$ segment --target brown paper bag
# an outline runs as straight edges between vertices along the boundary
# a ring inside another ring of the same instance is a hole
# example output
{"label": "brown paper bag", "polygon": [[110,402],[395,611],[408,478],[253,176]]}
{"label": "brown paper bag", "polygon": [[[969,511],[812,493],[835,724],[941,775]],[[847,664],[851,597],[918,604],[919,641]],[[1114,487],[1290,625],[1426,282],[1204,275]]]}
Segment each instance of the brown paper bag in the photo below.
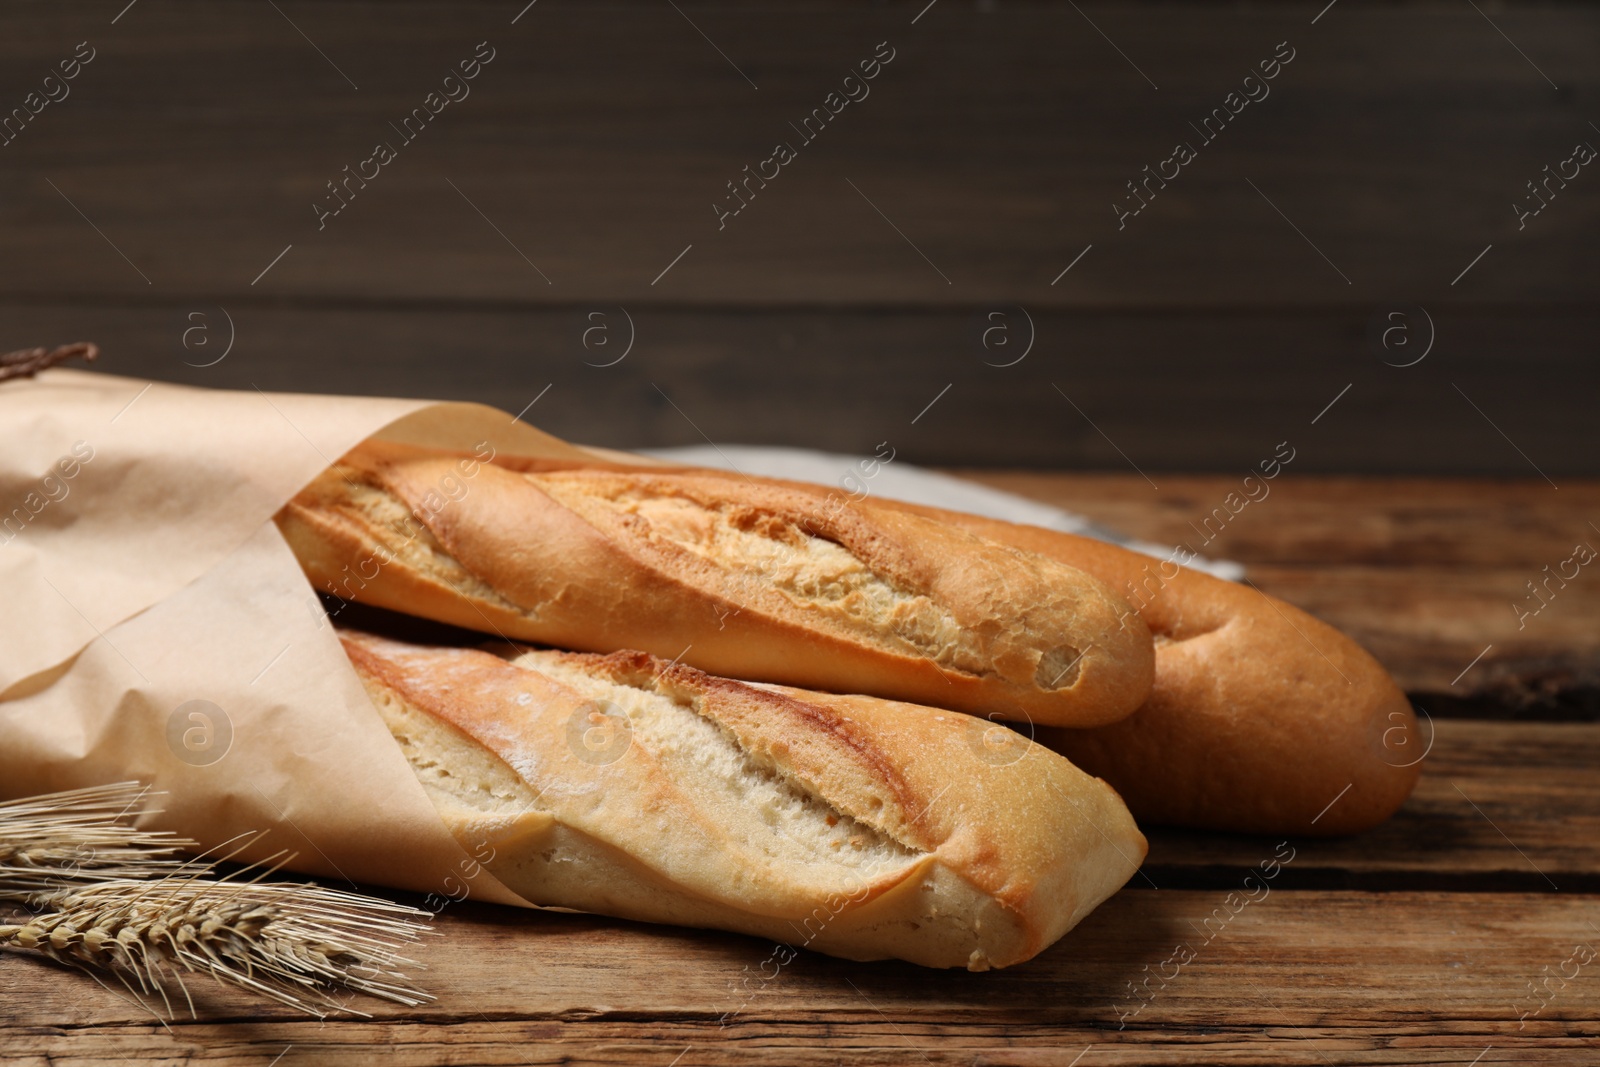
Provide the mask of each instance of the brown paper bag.
{"label": "brown paper bag", "polygon": [[291,868],[331,878],[526,905],[479,866],[447,832],[350,667],[317,597],[270,518],[289,498],[347,450],[368,437],[484,455],[588,459],[600,454],[566,444],[492,408],[474,404],[205,390],[60,369],[0,385],[0,580],[8,596],[0,621],[0,799],[136,778],[166,792],[164,811],[143,821],[214,846],[247,831],[266,831],[242,858],[292,850]]}

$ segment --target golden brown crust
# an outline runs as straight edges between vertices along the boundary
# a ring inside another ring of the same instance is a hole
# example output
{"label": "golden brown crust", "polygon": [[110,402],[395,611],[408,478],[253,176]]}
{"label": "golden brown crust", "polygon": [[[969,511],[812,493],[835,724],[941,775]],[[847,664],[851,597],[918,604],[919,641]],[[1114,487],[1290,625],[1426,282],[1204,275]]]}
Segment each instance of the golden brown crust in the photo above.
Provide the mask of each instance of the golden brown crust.
{"label": "golden brown crust", "polygon": [[826,490],[705,473],[588,470],[514,471],[486,463],[460,478],[461,459],[367,443],[320,477],[280,512],[278,523],[316,587],[350,598],[500,635],[587,651],[637,648],[727,675],[844,692],[859,692],[1064,726],[1113,722],[1141,703],[1153,679],[1154,657],[1146,627],[1115,594],[1081,571],[927,518],[864,502],[840,507]]}
{"label": "golden brown crust", "polygon": [[1415,787],[1427,742],[1404,694],[1377,661],[1345,635],[1303,611],[1243,584],[1233,583],[1088,538],[932,508],[895,505],[1087,570],[1134,603],[1156,637],[1156,684],[1143,707],[1115,724],[1087,730],[1040,729],[1039,738],[1117,788],[1137,817],[1144,821],[1246,832],[1339,835],[1365,830],[1393,815]]}
{"label": "golden brown crust", "polygon": [[1381,822],[1398,810],[1415,787],[1432,733],[1419,727],[1408,700],[1381,665],[1349,638],[1315,617],[1246,585],[1229,582],[1096,540],[937,508],[885,501],[882,506],[924,516],[1067,564],[1093,574],[1134,605],[1155,636],[1156,682],[1141,709],[1118,722],[1091,729],[1039,729],[1037,737],[1117,788],[1139,820],[1230,831],[1326,835],[1357,833]]}
{"label": "golden brown crust", "polygon": [[[999,967],[1025,960],[1049,945],[1130,877],[1145,854],[1145,841],[1114,792],[1054,753],[1019,739],[1003,761],[980,743],[991,724],[956,713],[865,697],[839,697],[776,686],[744,684],[637,653],[583,654],[496,647],[494,651],[418,646],[347,632],[342,636],[351,660],[419,769],[434,768],[441,813],[466,847],[480,856],[492,840],[495,875],[536,903],[751,932],[857,959],[896,957],[933,966]],[[626,746],[593,759],[571,731],[597,708],[626,719]],[[525,796],[500,791],[490,802],[473,802],[470,788],[488,753],[526,784]],[[420,742],[396,708],[448,730]]]}

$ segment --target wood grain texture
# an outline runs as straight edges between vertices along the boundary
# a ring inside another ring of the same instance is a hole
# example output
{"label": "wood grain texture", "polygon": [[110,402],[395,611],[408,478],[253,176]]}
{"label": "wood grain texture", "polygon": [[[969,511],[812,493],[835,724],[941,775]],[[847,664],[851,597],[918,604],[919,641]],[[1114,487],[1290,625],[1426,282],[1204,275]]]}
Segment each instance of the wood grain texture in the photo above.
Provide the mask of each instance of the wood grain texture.
{"label": "wood grain texture", "polygon": [[[1565,724],[1495,722],[1434,718],[1422,730],[1433,735],[1418,788],[1394,818],[1358,837],[1292,841],[1297,856],[1279,881],[1286,887],[1385,889],[1404,888],[1600,892],[1600,793],[1594,790],[1600,761],[1600,727],[1593,723]],[[1138,887],[1233,887],[1271,852],[1277,841],[1242,836],[1154,828],[1148,831],[1150,850]]]}
{"label": "wood grain texture", "polygon": [[[107,372],[215,387],[469,399],[520,412],[549,385],[550,391],[525,418],[564,438],[624,448],[705,443],[764,443],[868,454],[887,438],[908,462],[937,465],[1028,466],[1146,473],[1249,470],[1286,438],[1299,450],[1292,471],[1470,474],[1557,480],[1600,470],[1586,436],[1599,367],[1592,355],[1600,314],[1592,309],[1533,316],[1515,309],[1432,308],[1441,344],[1450,350],[1410,368],[1385,367],[1366,345],[1367,308],[1327,311],[1020,312],[1014,306],[998,321],[982,306],[940,310],[694,308],[619,300],[535,310],[507,303],[369,302],[356,307],[234,297],[211,291],[158,304],[0,298],[0,323],[16,345],[92,339],[106,349],[100,365]],[[1159,497],[1156,518],[1186,521],[1175,502]],[[1333,536],[1332,516],[1305,536]],[[1031,333],[1033,349],[1015,366],[996,366],[1020,356]]]}
{"label": "wood grain texture", "polygon": [[1060,943],[1029,964],[987,975],[933,972],[896,964],[855,965],[803,953],[785,968],[772,963],[773,946],[738,936],[468,905],[446,908],[421,955],[439,1003],[412,1011],[362,1003],[375,1019],[313,1022],[196,983],[200,1018],[162,1030],[134,1007],[84,978],[16,957],[0,957],[0,1044],[14,1063],[62,1063],[366,1063],[380,1046],[391,1063],[804,1063],[1073,1064],[1081,1054],[1123,1064],[1340,1064],[1588,1063],[1596,1042],[1600,1003],[1592,965],[1573,970],[1577,946],[1600,946],[1600,833],[1593,777],[1600,750],[1600,725],[1440,721],[1421,787],[1396,820],[1359,839],[1289,843],[1293,856],[1266,890],[1245,877],[1286,850],[1274,840],[1157,832],[1144,873]]}
{"label": "wood grain texture", "polygon": [[[426,1009],[396,1010],[363,1001],[374,1020],[304,1021],[235,996],[200,988],[200,1021],[176,1023],[171,1034],[85,977],[15,958],[0,959],[0,1037],[10,1062],[181,1062],[282,1064],[367,1062],[380,1045],[387,1063],[672,1063],[735,1063],[907,1063],[1066,1064],[1089,1047],[1087,1060],[1128,1064],[1227,1062],[1370,1064],[1465,1063],[1491,1047],[1479,1062],[1581,1063],[1599,1036],[1600,988],[1591,963],[1540,1001],[1528,999],[1528,983],[1559,971],[1576,946],[1600,943],[1594,920],[1599,898],[1584,896],[1271,891],[1233,912],[1224,892],[1126,890],[1047,953],[1024,966],[982,975],[921,970],[907,965],[858,965],[803,953],[781,970],[765,965],[772,946],[752,939],[654,928],[582,917],[459,906],[440,915],[426,981],[441,997]],[[1163,966],[1181,944],[1189,962]]]}
{"label": "wood grain texture", "polygon": [[[1291,567],[1366,567],[1410,573],[1413,568],[1492,570],[1531,568],[1530,574],[1571,554],[1575,542],[1600,538],[1600,493],[1600,483],[1577,480],[1554,491],[1534,473],[1515,480],[1310,477],[1299,476],[1305,448],[1271,485],[1267,498],[1251,504],[1203,546],[1206,553],[1260,565]],[[1090,475],[963,470],[952,472],[985,485],[1086,514],[1127,533],[1161,543],[1188,542],[1201,549],[1201,533],[1193,527],[1239,487],[1244,475],[1182,476],[1156,490],[1134,474]]]}
{"label": "wood grain texture", "polygon": [[1589,695],[1600,685],[1600,629],[1595,623],[1600,607],[1600,583],[1572,582],[1520,631],[1515,607],[1529,603],[1524,582],[1542,576],[1536,567],[1487,570],[1420,569],[1402,574],[1386,569],[1348,568],[1335,573],[1311,573],[1289,568],[1260,567],[1253,571],[1262,588],[1340,626],[1387,664],[1402,664],[1406,687],[1425,703],[1432,698],[1445,708],[1454,700],[1487,699],[1512,708],[1560,704],[1570,713],[1594,714],[1595,707]]}
{"label": "wood grain texture", "polygon": [[[1588,136],[1600,15],[1579,6],[1515,8],[1495,22],[1561,89],[1554,88],[1471,7],[1343,4],[1320,20],[1296,5],[1094,8],[1092,24],[1069,5],[939,5],[912,26],[918,5],[815,4],[671,6],[541,3],[513,26],[520,4],[372,3],[249,5],[188,1],[136,7],[113,26],[100,8],[11,10],[0,48],[1,100],[20,99],[76,42],[90,37],[101,56],[4,151],[9,254],[0,264],[0,290],[12,293],[242,293],[287,243],[296,248],[255,291],[296,297],[491,298],[537,303],[645,297],[746,304],[1032,301],[1053,306],[1348,304],[1382,297],[1437,298],[1488,242],[1498,247],[1451,296],[1528,302],[1585,301],[1599,259],[1591,241],[1600,201],[1575,184],[1521,231],[1511,205],[1528,181]],[[483,39],[498,52],[465,99],[449,106],[409,145],[391,129]],[[884,40],[897,58],[809,145],[790,129]],[[1192,128],[1285,40],[1296,58],[1209,146]],[[799,157],[720,231],[711,204],[781,139],[795,142]],[[399,156],[320,231],[311,204],[380,140],[395,141]],[[1200,155],[1121,231],[1112,204],[1183,139]],[[68,195],[154,284],[147,284],[62,198]],[[1050,282],[1090,242],[1096,250],[1058,286]],[[691,242],[696,248],[658,287],[650,282]]]}

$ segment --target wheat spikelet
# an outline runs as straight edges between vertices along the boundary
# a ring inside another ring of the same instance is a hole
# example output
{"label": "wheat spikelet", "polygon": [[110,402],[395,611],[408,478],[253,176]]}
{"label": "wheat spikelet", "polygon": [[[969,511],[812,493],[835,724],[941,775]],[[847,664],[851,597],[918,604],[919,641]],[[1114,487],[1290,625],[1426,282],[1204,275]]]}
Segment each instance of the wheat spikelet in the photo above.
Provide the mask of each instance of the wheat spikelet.
{"label": "wheat spikelet", "polygon": [[[342,989],[414,1006],[430,999],[399,968],[415,966],[399,949],[418,940],[428,913],[386,901],[309,884],[263,881],[288,859],[281,854],[248,880],[249,867],[231,879],[208,878],[217,859],[179,856],[197,844],[168,832],[138,830],[128,823],[149,811],[150,791],[138,782],[125,782],[0,803],[0,897],[40,912],[0,926],[0,949],[28,950],[64,964],[112,973],[141,1000],[157,994],[171,1015],[166,985],[175,982],[194,1011],[182,975],[201,973],[321,1017],[334,1010],[352,1010],[335,995]],[[217,858],[231,859],[243,845]]]}
{"label": "wheat spikelet", "polygon": [[18,899],[37,892],[106,880],[158,877],[180,869],[179,850],[195,848],[195,843],[166,831],[139,830],[128,824],[150,810],[151,792],[139,782],[123,782],[0,803],[0,897]]}
{"label": "wheat spikelet", "polygon": [[341,988],[413,1006],[431,999],[400,968],[417,966],[399,951],[419,939],[427,913],[391,902],[309,884],[259,881],[174,877],[150,881],[118,879],[36,897],[34,903],[51,909],[15,924],[0,924],[0,947],[30,950],[65,964],[113,972],[137,996],[158,995],[171,1013],[164,986],[170,979],[179,986],[194,1012],[182,974],[201,973],[320,1017],[338,1009],[357,1012],[335,996]]}

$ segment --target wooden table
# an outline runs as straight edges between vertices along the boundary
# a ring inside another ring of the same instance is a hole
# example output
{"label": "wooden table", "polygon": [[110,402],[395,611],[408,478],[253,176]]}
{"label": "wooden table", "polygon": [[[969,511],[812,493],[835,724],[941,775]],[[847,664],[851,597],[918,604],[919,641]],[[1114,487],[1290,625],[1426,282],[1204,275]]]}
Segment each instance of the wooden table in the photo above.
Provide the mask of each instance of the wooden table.
{"label": "wooden table", "polygon": [[[311,1020],[198,984],[199,1018],[163,1026],[86,977],[22,959],[0,958],[0,1049],[9,1063],[470,1064],[1083,1064],[1593,1064],[1600,1061],[1600,753],[1600,573],[1583,572],[1520,630],[1511,603],[1582,540],[1600,546],[1600,484],[1330,479],[1287,479],[1225,532],[1216,552],[1247,562],[1257,583],[1355,633],[1395,672],[1436,724],[1436,740],[1418,791],[1392,822],[1356,840],[1293,840],[1294,857],[1267,896],[1223,922],[1206,923],[1248,869],[1279,851],[1277,840],[1154,830],[1149,862],[1124,890],[1034,962],[991,974],[941,973],[898,964],[856,965],[804,953],[768,980],[770,946],[752,938],[472,905],[448,908],[423,953],[437,1002],[419,1010],[360,1002],[375,1018]],[[1234,484],[1231,478],[1161,477],[1156,492],[1140,478],[986,474],[981,481],[1080,510],[1137,535],[1165,540]],[[1162,968],[1180,942],[1194,950],[1190,963]],[[1165,974],[1144,998],[1129,991],[1152,971]]]}

